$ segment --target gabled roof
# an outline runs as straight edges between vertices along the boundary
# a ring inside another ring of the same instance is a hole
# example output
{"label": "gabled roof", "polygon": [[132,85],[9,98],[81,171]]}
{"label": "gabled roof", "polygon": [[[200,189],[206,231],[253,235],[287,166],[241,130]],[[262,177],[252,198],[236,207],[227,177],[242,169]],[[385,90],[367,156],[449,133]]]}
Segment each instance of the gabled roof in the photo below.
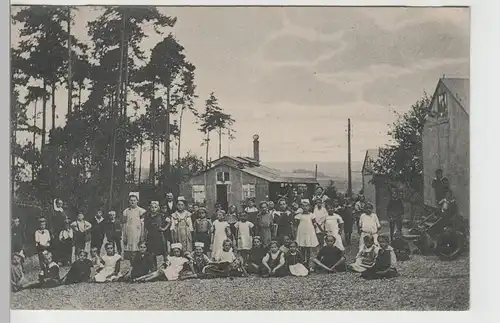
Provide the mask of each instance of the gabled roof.
{"label": "gabled roof", "polygon": [[[310,183],[314,184],[318,181],[314,178],[309,176],[308,174],[292,173],[283,172],[277,169],[271,168],[263,165],[251,158],[247,157],[224,156],[212,162],[212,168],[222,164],[224,164],[237,169],[248,174],[265,180],[269,182],[280,183],[303,183],[305,184]],[[235,162],[233,164],[229,161]]]}
{"label": "gabled roof", "polygon": [[379,154],[380,150],[378,149],[368,149],[366,152],[364,162],[363,161],[362,173],[368,172],[370,173],[374,171],[371,164],[379,159]]}
{"label": "gabled roof", "polygon": [[470,87],[470,83],[468,78],[441,78],[440,80],[456,99],[463,108],[468,115],[470,114],[469,99]]}

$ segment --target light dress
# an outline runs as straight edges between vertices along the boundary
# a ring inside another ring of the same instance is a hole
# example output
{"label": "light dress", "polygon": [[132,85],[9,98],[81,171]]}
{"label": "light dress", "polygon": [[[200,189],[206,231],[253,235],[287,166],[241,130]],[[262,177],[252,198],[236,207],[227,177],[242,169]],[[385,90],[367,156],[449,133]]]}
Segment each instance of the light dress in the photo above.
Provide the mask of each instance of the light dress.
{"label": "light dress", "polygon": [[190,261],[187,258],[183,257],[171,256],[167,256],[167,260],[170,264],[166,268],[162,269],[163,272],[168,281],[173,281],[178,280],[180,273],[183,269],[185,264]]}
{"label": "light dress", "polygon": [[[343,244],[341,235],[339,233],[339,225],[343,223],[345,223],[344,222],[341,217],[337,214],[332,214],[334,215],[327,215],[324,224],[325,231],[327,235],[331,235],[335,237],[336,241],[334,245],[335,246],[339,249],[343,251],[345,250]],[[326,246],[326,241],[325,244]]]}
{"label": "light dress", "polygon": [[122,275],[119,273],[108,278],[107,277],[115,271],[115,267],[117,262],[122,258],[119,254],[115,254],[112,256],[105,255],[101,257],[102,261],[104,264],[101,263],[100,268],[102,268],[95,276],[95,281],[98,282],[108,282],[115,281]]}
{"label": "light dress", "polygon": [[223,250],[223,244],[224,240],[228,239],[226,232],[226,228],[230,226],[228,222],[224,221],[220,222],[219,220],[214,220],[212,228],[214,235],[212,250],[212,258],[216,259],[219,257]]}
{"label": "light dress", "polygon": [[190,212],[185,210],[181,212],[177,211],[171,215],[171,219],[172,223],[170,228],[172,233],[172,239],[174,243],[181,243],[183,247],[185,252],[191,252],[193,244],[192,238],[192,234],[194,229]]}
{"label": "light dress", "polygon": [[123,211],[123,215],[125,223],[123,233],[124,251],[131,252],[138,251],[138,244],[143,237],[144,239],[144,220],[142,217],[147,210],[137,206],[136,208],[128,208]]}
{"label": "light dress", "polygon": [[254,226],[254,224],[253,223],[248,221],[244,222],[238,221],[235,225],[235,227],[237,231],[237,246],[239,250],[250,250],[252,247],[252,241],[251,230]]}
{"label": "light dress", "polygon": [[302,213],[296,215],[295,218],[300,221],[297,230],[296,237],[296,241],[299,247],[315,247],[319,245],[319,243],[315,232],[315,228],[312,221],[313,219],[313,213],[308,213],[306,214]]}

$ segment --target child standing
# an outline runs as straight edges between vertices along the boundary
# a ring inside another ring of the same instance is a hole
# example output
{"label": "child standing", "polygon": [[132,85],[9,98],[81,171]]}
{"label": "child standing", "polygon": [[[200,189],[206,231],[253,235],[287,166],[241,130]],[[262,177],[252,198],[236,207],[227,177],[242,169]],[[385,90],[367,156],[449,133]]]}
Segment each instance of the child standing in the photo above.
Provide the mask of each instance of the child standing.
{"label": "child standing", "polygon": [[343,229],[344,222],[340,216],[335,213],[335,208],[334,204],[330,202],[331,203],[327,203],[326,209],[327,211],[327,215],[325,219],[324,226],[326,235],[330,235],[335,237],[336,243],[335,245],[341,250],[345,250],[343,245],[342,240],[340,233]]}
{"label": "child standing", "polygon": [[91,247],[95,247],[99,250],[101,250],[104,241],[106,225],[106,222],[103,216],[103,212],[100,210],[98,210],[95,217],[91,220]]}
{"label": "child standing", "polygon": [[47,251],[48,251],[51,246],[51,235],[49,231],[46,227],[47,223],[46,222],[46,218],[42,217],[39,220],[39,228],[35,233],[35,243],[36,249],[38,254],[39,264],[41,267],[43,265],[44,259],[43,253]]}
{"label": "child standing", "polygon": [[265,200],[260,203],[260,211],[258,215],[258,221],[256,225],[264,246],[268,247],[272,239],[272,227],[273,219],[271,214],[268,209],[268,204]]}
{"label": "child standing", "polygon": [[24,286],[25,282],[25,278],[22,265],[22,258],[19,253],[14,253],[12,254],[11,263],[11,291],[14,292],[20,291]]}
{"label": "child standing", "polygon": [[160,211],[160,206],[158,201],[151,201],[149,210],[144,214],[144,226],[146,233],[146,238],[147,248],[148,252],[152,254],[155,258],[155,265],[157,260],[157,257],[161,255],[165,260],[166,254],[166,242],[165,244],[162,228],[163,220]]}
{"label": "child standing", "polygon": [[302,256],[298,251],[298,246],[295,241],[291,241],[289,247],[289,251],[285,255],[285,261],[288,267],[288,269],[291,275],[300,277],[307,276],[309,271],[303,264],[304,261]]}
{"label": "child standing", "polygon": [[118,280],[120,277],[120,268],[122,257],[115,252],[114,244],[108,242],[105,246],[106,254],[101,257],[101,265],[99,269],[97,269],[97,273],[95,277],[95,281],[99,283],[108,282],[112,282]]}
{"label": "child standing", "polygon": [[278,201],[278,210],[275,215],[274,221],[277,225],[277,239],[281,241],[283,240],[284,236],[289,236],[287,237],[293,238],[294,216],[291,211],[287,210],[286,200],[283,198]]}
{"label": "child standing", "polygon": [[369,235],[365,235],[363,238],[364,244],[361,250],[357,254],[355,262],[349,265],[348,268],[350,271],[357,272],[361,273],[374,266],[376,258],[378,254],[378,247],[374,244],[374,240],[373,236]]}
{"label": "child standing", "polygon": [[231,240],[235,241],[237,237],[237,231],[235,225],[238,221],[239,219],[236,206],[234,205],[229,205],[227,214],[226,219],[230,226],[231,236]]}
{"label": "child standing", "polygon": [[313,212],[313,217],[315,225],[315,230],[318,241],[320,245],[324,245],[324,238],[326,234],[325,229],[325,224],[327,213],[327,212],[324,206],[323,200],[320,198],[316,198],[314,201],[315,204]]}
{"label": "child standing", "polygon": [[322,272],[331,273],[338,272],[342,272],[346,271],[345,257],[342,250],[335,246],[336,241],[334,236],[327,235],[325,239],[325,245],[320,250],[317,256],[313,261],[315,271]]}
{"label": "child standing", "polygon": [[398,273],[396,269],[397,259],[393,249],[389,243],[389,238],[383,234],[378,237],[378,242],[380,246],[376,260],[374,266],[370,268],[363,272],[361,276],[366,279],[372,279],[393,278],[398,276]]}
{"label": "child standing", "polygon": [[60,232],[58,237],[59,241],[60,255],[61,264],[70,266],[72,261],[73,243],[73,231],[70,225],[70,221],[68,219],[64,221],[64,227]]}
{"label": "child standing", "polygon": [[77,220],[72,223],[71,226],[73,230],[74,243],[75,247],[75,253],[78,254],[80,250],[86,250],[87,243],[90,239],[90,234],[92,225],[84,219],[83,211],[79,211],[77,216]]}
{"label": "child standing", "polygon": [[244,210],[247,215],[247,217],[248,221],[253,223],[256,224],[257,224],[258,215],[259,211],[256,206],[255,198],[249,198],[247,203],[247,207]]}
{"label": "child standing", "polygon": [[344,236],[346,245],[350,245],[351,243],[351,238],[353,227],[353,210],[350,199],[343,199],[343,197],[340,201],[340,205],[339,212],[344,222]]}
{"label": "child standing", "polygon": [[110,210],[108,214],[109,218],[106,224],[106,239],[108,243],[112,243],[117,251],[118,254],[122,255],[122,226],[120,222],[116,218],[116,212]]}
{"label": "child standing", "polygon": [[81,249],[77,256],[77,260],[73,263],[69,271],[64,279],[64,284],[68,285],[69,284],[73,284],[77,283],[88,282],[91,276],[91,272],[93,265],[92,261],[89,259],[87,259],[87,252]]}
{"label": "child standing", "polygon": [[262,262],[263,266],[267,269],[267,276],[274,276],[276,277],[285,276],[286,274],[285,260],[284,253],[279,250],[279,246],[276,241],[272,241],[269,246],[269,252],[263,257]]}
{"label": "child standing", "polygon": [[255,225],[247,220],[247,216],[243,212],[240,216],[239,221],[235,225],[237,232],[237,245],[238,251],[240,255],[246,263],[250,253],[250,251],[252,248],[252,229]]}
{"label": "child standing", "polygon": [[377,241],[377,234],[381,226],[379,220],[377,216],[373,211],[373,204],[367,202],[365,213],[361,214],[359,221],[360,237],[360,241],[359,248],[362,249],[364,242],[364,236],[372,236],[375,241]]}
{"label": "child standing", "polygon": [[310,202],[306,199],[302,199],[301,206],[302,212],[296,215],[295,219],[299,221],[297,229],[297,234],[296,241],[298,245],[302,250],[302,253],[305,260],[306,267],[309,267],[311,247],[312,248],[318,247],[319,243],[316,236],[313,217],[313,214],[310,213]]}
{"label": "child standing", "polygon": [[210,235],[211,233],[212,225],[211,221],[207,217],[207,210],[204,208],[199,208],[198,213],[198,217],[195,222],[195,243],[199,242],[203,243],[204,247],[204,253],[208,253],[210,249],[210,245],[211,239]]}
{"label": "child standing", "polygon": [[127,279],[131,279],[133,282],[140,277],[147,275],[156,271],[157,270],[156,263],[156,259],[154,255],[147,251],[147,246],[146,242],[142,241],[138,243],[138,251],[134,255],[131,262],[131,268],[129,272],[126,276]]}
{"label": "child standing", "polygon": [[223,242],[231,236],[229,225],[225,218],[224,212],[220,210],[217,214],[217,219],[213,222],[212,231],[212,253],[211,255],[214,260],[219,258],[223,248]]}
{"label": "child standing", "polygon": [[185,210],[186,203],[182,200],[178,200],[177,205],[177,211],[173,214],[171,218],[172,222],[170,229],[172,234],[172,238],[174,242],[179,243],[184,247],[184,252],[191,252],[193,245],[193,234],[194,230],[193,225],[191,218],[191,214]]}

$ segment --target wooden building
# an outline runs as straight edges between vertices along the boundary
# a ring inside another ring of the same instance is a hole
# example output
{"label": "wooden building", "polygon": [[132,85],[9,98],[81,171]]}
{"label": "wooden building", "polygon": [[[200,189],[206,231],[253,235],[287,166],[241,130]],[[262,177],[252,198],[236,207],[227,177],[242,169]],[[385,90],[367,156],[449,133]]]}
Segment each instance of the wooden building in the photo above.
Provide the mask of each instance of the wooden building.
{"label": "wooden building", "polygon": [[256,201],[269,200],[277,201],[278,195],[285,195],[293,187],[303,191],[305,197],[311,197],[317,184],[317,180],[309,175],[287,173],[262,165],[259,159],[259,143],[258,136],[254,135],[254,158],[225,156],[213,161],[208,169],[192,177],[185,183],[181,185],[181,193],[186,199],[205,204],[209,212],[213,212],[215,203],[220,203],[224,209],[233,204],[240,208],[241,201],[254,197]]}
{"label": "wooden building", "polygon": [[430,206],[436,206],[434,191],[432,187],[432,183],[436,169],[442,169],[444,176],[449,179],[451,188],[456,200],[459,213],[467,218],[469,217],[469,145],[470,140],[469,123],[469,78],[441,78],[438,83],[431,102],[431,114],[427,119],[422,133],[423,141],[423,153],[424,203]]}

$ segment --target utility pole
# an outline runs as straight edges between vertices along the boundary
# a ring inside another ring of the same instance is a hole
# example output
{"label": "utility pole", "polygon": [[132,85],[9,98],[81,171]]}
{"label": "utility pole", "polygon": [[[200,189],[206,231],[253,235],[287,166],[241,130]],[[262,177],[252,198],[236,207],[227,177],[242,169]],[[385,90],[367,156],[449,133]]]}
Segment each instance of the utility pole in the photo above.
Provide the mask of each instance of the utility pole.
{"label": "utility pole", "polygon": [[351,126],[350,117],[348,120],[348,190],[347,194],[350,199],[352,196],[352,184],[351,165]]}
{"label": "utility pole", "polygon": [[318,166],[319,165],[315,164],[315,180],[317,180],[318,170]]}
{"label": "utility pole", "polygon": [[67,118],[69,119],[70,116],[72,112],[72,54],[71,33],[71,8],[72,7],[68,6],[68,15],[67,19],[68,27],[68,38],[67,42],[68,48],[68,80],[67,78],[68,86],[68,105]]}

